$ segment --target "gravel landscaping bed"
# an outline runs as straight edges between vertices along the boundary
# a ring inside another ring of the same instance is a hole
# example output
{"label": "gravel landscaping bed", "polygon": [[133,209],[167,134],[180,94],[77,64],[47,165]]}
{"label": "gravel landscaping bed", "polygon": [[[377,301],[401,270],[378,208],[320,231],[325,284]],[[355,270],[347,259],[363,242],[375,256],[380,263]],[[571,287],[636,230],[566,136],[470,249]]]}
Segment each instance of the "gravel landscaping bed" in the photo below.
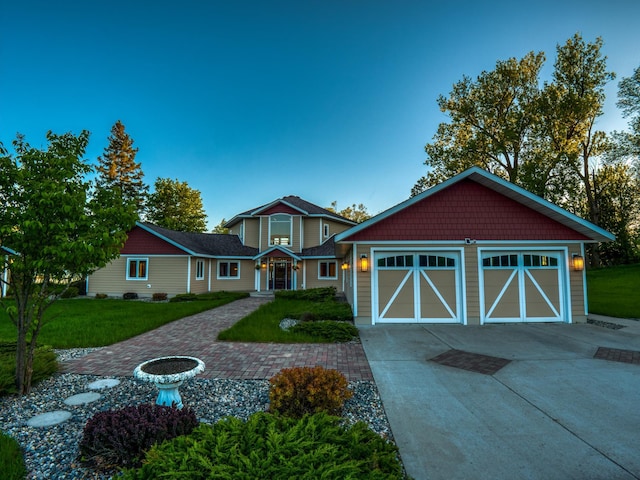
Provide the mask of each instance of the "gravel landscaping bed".
{"label": "gravel landscaping bed", "polygon": [[[154,385],[136,380],[132,377],[114,377],[121,382],[114,387],[90,391],[88,384],[104,378],[90,375],[59,374],[37,385],[29,396],[0,398],[0,430],[14,437],[25,451],[25,459],[30,479],[68,479],[107,478],[79,466],[76,460],[79,444],[86,421],[98,412],[143,403],[154,403],[157,396],[157,390]],[[233,380],[221,379],[201,380],[196,378],[187,381],[180,388],[180,393],[185,406],[191,407],[202,422],[214,423],[228,415],[244,419],[256,412],[268,410],[268,380]],[[345,403],[343,415],[348,422],[364,421],[377,433],[391,440],[391,431],[375,383],[370,381],[361,381],[348,384],[355,395]],[[29,427],[26,422],[33,416],[57,410],[64,410],[72,413],[71,419],[59,424],[45,427]],[[70,396],[91,391],[100,393],[102,398],[90,403],[70,406],[63,401]],[[61,360],[79,357],[95,349],[76,349],[57,352]]]}

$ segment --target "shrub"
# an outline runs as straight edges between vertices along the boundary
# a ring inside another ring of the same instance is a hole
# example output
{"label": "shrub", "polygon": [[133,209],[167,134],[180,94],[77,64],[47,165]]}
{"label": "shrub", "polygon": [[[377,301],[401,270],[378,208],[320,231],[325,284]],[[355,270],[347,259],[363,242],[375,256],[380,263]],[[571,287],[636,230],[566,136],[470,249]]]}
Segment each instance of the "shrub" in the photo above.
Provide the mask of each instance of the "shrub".
{"label": "shrub", "polygon": [[74,286],[70,286],[62,293],[61,298],[73,298],[78,296],[79,292],[78,288]]}
{"label": "shrub", "polygon": [[122,476],[123,480],[148,480],[160,478],[179,478],[185,480],[210,478],[273,479],[277,480],[297,478],[314,479],[378,479],[395,480],[404,478],[396,447],[373,432],[364,423],[359,422],[350,427],[343,427],[341,419],[324,414],[308,415],[299,420],[260,412],[253,415],[245,422],[233,417],[229,417],[212,425],[201,424],[190,435],[180,437],[153,447],[147,454],[143,466],[136,470],[126,470]]}
{"label": "shrub", "polygon": [[117,410],[100,412],[89,419],[83,430],[83,436],[79,446],[79,459],[84,463],[97,469],[108,470],[118,467],[132,467],[139,466],[146,451],[154,444],[183,435],[191,433],[198,423],[195,413],[189,408],[180,409],[148,404],[127,407]]}
{"label": "shrub", "polygon": [[334,299],[336,294],[336,287],[324,287],[322,288],[318,288],[303,290],[283,290],[275,292],[275,297],[279,298],[295,300],[324,301]]}
{"label": "shrub", "polygon": [[153,293],[152,298],[153,301],[166,301],[168,296],[167,293]]}
{"label": "shrub", "polygon": [[183,294],[180,294],[176,295],[169,300],[171,302],[180,302],[193,301],[197,300],[197,295],[192,293],[187,293]]}
{"label": "shrub", "polygon": [[97,293],[95,296],[96,299],[104,299],[108,298],[108,295],[103,293]]}
{"label": "shrub", "polygon": [[330,321],[322,321],[320,322],[310,322],[300,323],[290,328],[293,331],[307,334],[324,339],[328,342],[339,342],[339,343],[351,341],[354,337],[358,337],[358,331],[356,327],[349,323]]}
{"label": "shrub", "polygon": [[271,410],[292,417],[299,418],[306,414],[325,412],[331,415],[339,414],[345,401],[352,397],[353,393],[348,388],[348,383],[344,375],[335,369],[326,369],[321,366],[314,367],[297,367],[284,369],[270,379],[270,389],[269,396],[271,404]]}
{"label": "shrub", "polygon": [[129,300],[138,299],[138,294],[134,292],[127,292],[123,294],[123,299],[125,300]]}
{"label": "shrub", "polygon": [[[16,393],[15,377],[16,359],[16,352],[17,344],[14,342],[4,342],[0,344],[0,396]],[[58,371],[59,366],[55,352],[49,346],[38,346],[34,352],[32,384],[34,385],[43,380],[49,377]]]}
{"label": "shrub", "polygon": [[23,457],[22,451],[19,445],[12,437],[0,432],[0,470],[2,473],[2,478],[6,480],[21,480],[26,478],[27,472]]}

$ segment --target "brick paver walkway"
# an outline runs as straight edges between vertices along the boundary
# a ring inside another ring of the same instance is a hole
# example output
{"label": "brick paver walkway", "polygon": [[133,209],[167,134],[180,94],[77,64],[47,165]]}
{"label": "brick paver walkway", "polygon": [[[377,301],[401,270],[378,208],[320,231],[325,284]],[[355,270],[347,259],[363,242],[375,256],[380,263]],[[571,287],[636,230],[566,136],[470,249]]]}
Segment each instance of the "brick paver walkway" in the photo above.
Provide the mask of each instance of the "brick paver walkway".
{"label": "brick paver walkway", "polygon": [[65,372],[106,376],[131,376],[136,366],[145,361],[158,357],[174,355],[196,356],[205,362],[205,372],[197,378],[255,379],[269,379],[283,368],[319,365],[341,371],[351,381],[374,379],[361,344],[283,344],[261,343],[217,342],[218,332],[227,328],[263,304],[267,299],[250,297],[170,323],[154,330],[122,342],[104,348],[79,359],[66,362],[63,367]]}

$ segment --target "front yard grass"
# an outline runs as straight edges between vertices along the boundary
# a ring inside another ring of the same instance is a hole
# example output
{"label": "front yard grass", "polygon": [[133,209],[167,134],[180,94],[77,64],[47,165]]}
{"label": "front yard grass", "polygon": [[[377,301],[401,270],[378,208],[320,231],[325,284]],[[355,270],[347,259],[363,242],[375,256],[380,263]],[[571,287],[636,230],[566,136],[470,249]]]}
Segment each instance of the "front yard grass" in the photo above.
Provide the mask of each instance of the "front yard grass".
{"label": "front yard grass", "polygon": [[631,318],[640,319],[640,264],[633,265],[623,265],[591,270],[587,270],[588,305],[590,313],[598,314],[621,318]]}
{"label": "front yard grass", "polygon": [[[46,324],[42,328],[37,340],[39,345],[48,345],[56,349],[99,347],[125,340],[154,329],[178,319],[217,307],[248,296],[246,293],[230,292],[216,292],[198,296],[196,301],[168,303],[129,300],[82,298],[57,300],[45,313]],[[4,310],[0,310],[0,342],[15,342],[17,337],[16,329]]]}

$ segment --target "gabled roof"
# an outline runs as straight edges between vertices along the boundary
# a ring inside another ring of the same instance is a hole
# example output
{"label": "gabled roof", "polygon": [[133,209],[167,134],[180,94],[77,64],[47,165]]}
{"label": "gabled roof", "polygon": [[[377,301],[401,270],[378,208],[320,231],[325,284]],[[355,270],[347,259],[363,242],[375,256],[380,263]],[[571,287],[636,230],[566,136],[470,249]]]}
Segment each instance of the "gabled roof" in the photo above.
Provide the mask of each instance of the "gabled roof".
{"label": "gabled roof", "polygon": [[301,253],[301,257],[308,258],[332,258],[336,257],[335,235],[333,235],[319,246],[308,247],[303,249]]}
{"label": "gabled roof", "polygon": [[204,256],[227,257],[252,257],[257,254],[258,249],[243,245],[238,236],[234,235],[222,234],[203,233],[181,232],[168,229],[150,223],[142,222],[136,222],[137,226],[191,255]]}
{"label": "gabled roof", "polygon": [[265,250],[254,256],[254,260],[260,258],[264,256],[271,256],[275,252],[280,252],[283,254],[296,260],[301,260],[300,256],[288,248],[279,245],[277,246],[273,246]]}
{"label": "gabled roof", "polygon": [[312,217],[323,217],[355,226],[356,222],[341,216],[335,213],[311,203],[297,196],[289,195],[273,201],[269,203],[246,211],[235,216],[225,224],[226,228],[236,223],[242,218],[251,218],[260,215],[281,204],[299,213],[300,215]]}
{"label": "gabled roof", "polygon": [[615,240],[615,236],[600,227],[569,212],[516,185],[486,171],[478,167],[473,167],[399,204],[364,222],[336,235],[336,242],[349,241],[349,238],[410,207],[435,195],[452,186],[467,180],[475,182],[518,203],[547,217],[593,241],[600,242]]}

